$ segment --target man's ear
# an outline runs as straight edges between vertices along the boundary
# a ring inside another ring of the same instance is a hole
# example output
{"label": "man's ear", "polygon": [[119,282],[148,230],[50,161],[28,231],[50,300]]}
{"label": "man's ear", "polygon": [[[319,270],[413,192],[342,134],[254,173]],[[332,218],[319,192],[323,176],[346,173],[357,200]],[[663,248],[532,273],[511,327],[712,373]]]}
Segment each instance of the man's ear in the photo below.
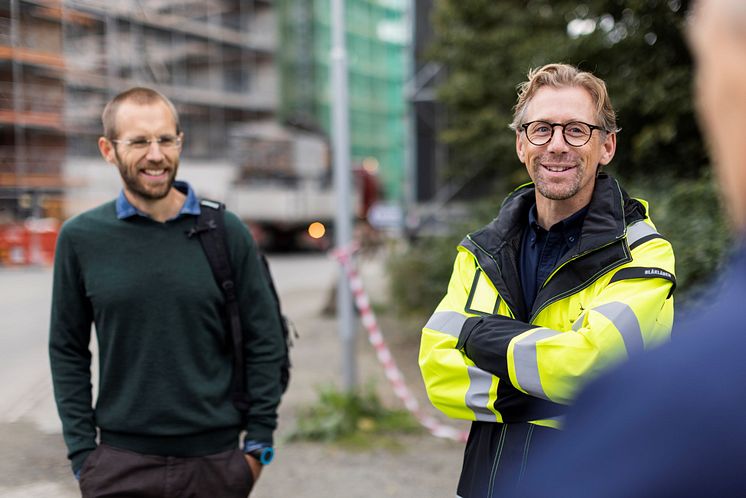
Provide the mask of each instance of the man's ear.
{"label": "man's ear", "polygon": [[525,164],[525,145],[523,142],[521,138],[521,134],[520,132],[516,132],[516,149],[517,155],[520,161]]}
{"label": "man's ear", "polygon": [[116,158],[114,146],[107,138],[102,136],[98,140],[98,146],[101,154],[106,161],[112,164],[116,164],[115,160]]}
{"label": "man's ear", "polygon": [[606,139],[602,145],[602,154],[599,161],[599,164],[604,165],[610,163],[613,158],[615,154],[616,148],[616,133],[607,133]]}

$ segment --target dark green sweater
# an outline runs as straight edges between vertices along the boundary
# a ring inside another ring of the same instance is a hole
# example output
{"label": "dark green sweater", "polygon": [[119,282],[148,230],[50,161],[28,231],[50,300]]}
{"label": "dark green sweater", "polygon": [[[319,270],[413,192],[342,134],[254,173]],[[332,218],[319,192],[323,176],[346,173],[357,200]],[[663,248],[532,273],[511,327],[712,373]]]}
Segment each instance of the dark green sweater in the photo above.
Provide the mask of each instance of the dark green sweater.
{"label": "dark green sweater", "polygon": [[[141,216],[117,219],[114,201],[70,219],[62,227],[57,244],[50,330],[50,358],[57,404],[73,469],[78,470],[89,453],[96,447],[96,428],[100,429],[102,442],[141,453],[177,456],[200,456],[237,447],[241,416],[230,401],[232,365],[228,331],[224,325],[223,299],[198,239],[185,236],[197,218],[186,214],[163,224]],[[252,238],[237,216],[226,212],[229,250],[236,278],[246,349],[246,373],[251,405],[246,428],[248,439],[271,442],[281,393],[279,382],[284,340],[265,279],[257,277],[262,274]],[[95,411],[92,403],[90,336],[93,322],[99,346],[100,381]]]}

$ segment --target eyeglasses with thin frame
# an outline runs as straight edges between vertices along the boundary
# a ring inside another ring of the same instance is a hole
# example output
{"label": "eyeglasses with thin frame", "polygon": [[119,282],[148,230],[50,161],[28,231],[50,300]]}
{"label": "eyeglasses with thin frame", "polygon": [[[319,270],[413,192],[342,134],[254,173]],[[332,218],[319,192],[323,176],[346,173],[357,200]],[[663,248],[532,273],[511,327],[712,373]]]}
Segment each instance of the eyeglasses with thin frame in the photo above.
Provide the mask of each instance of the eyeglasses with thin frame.
{"label": "eyeglasses with thin frame", "polygon": [[162,135],[151,139],[147,139],[143,137],[139,137],[132,139],[123,140],[111,139],[110,141],[116,144],[120,144],[135,150],[144,150],[150,147],[151,144],[155,142],[163,149],[174,149],[180,147],[182,143],[182,138],[175,135]]}
{"label": "eyeglasses with thin frame", "polygon": [[523,124],[520,126],[524,131],[529,142],[536,146],[543,146],[550,142],[554,133],[555,127],[562,127],[563,138],[568,145],[575,147],[580,147],[590,142],[593,130],[600,130],[608,133],[608,131],[602,127],[579,121],[574,121],[566,123],[554,123],[538,120]]}

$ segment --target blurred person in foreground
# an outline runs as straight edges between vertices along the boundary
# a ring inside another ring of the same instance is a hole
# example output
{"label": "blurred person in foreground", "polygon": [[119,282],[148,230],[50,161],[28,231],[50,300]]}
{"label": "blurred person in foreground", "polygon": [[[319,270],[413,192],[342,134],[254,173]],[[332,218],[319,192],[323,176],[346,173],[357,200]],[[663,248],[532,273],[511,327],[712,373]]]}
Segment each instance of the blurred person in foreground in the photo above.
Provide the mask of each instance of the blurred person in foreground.
{"label": "blurred person in foreground", "polygon": [[567,416],[567,431],[530,467],[525,487],[517,494],[506,488],[505,496],[568,498],[603,498],[733,497],[746,495],[746,362],[743,355],[746,350],[746,165],[746,4],[741,0],[699,0],[691,13],[689,31],[696,72],[696,98],[701,127],[708,139],[718,178],[738,242],[717,286],[706,294],[702,305],[689,310],[675,329],[675,340],[659,350],[631,362],[590,384]]}
{"label": "blurred person in foreground", "polygon": [[[281,393],[280,378],[284,344],[281,328],[255,246],[249,232],[236,216],[226,211],[225,224],[245,340],[245,368],[250,409],[244,418],[231,402],[233,359],[224,313],[224,300],[198,238],[188,236],[202,208],[192,188],[185,182],[175,181],[184,137],[174,105],[164,96],[149,88],[133,88],[114,97],[102,112],[104,135],[97,141],[103,158],[120,172],[124,187],[117,198],[67,221],[60,232],[55,260],[50,335],[50,354],[55,396],[70,460],[84,497],[114,496],[141,497],[247,497],[260,473],[260,459],[270,453]],[[94,323],[99,350],[100,381],[95,409],[92,402],[90,338]],[[245,435],[243,448],[238,447],[242,430]]]}
{"label": "blurred person in foreground", "polygon": [[612,160],[616,149],[617,121],[603,80],[565,64],[551,64],[529,72],[528,80],[520,86],[513,124],[518,158],[526,167],[533,182],[519,187],[505,199],[495,221],[464,238],[459,247],[447,293],[422,331],[419,362],[431,403],[451,417],[472,420],[457,492],[463,498],[497,498],[497,488],[514,486],[520,479],[537,443],[556,437],[562,416],[582,385],[604,369],[669,339],[673,317],[674,257],[671,245],[655,230],[645,202],[630,197],[611,176],[598,170]]}

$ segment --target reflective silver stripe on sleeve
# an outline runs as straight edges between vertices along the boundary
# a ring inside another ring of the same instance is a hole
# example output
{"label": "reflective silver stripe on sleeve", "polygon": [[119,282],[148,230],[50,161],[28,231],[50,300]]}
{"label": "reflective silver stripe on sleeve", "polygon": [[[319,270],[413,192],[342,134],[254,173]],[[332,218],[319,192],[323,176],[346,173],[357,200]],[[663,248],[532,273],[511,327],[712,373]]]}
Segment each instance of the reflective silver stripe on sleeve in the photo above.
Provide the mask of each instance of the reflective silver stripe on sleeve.
{"label": "reflective silver stripe on sleeve", "polygon": [[497,415],[488,408],[490,391],[494,377],[490,373],[473,366],[468,366],[467,369],[470,380],[470,384],[465,396],[465,400],[466,406],[474,412],[477,421],[492,422],[497,422]]}
{"label": "reflective silver stripe on sleeve", "polygon": [[513,353],[516,381],[525,391],[532,395],[548,399],[541,384],[536,351],[536,343],[540,340],[560,334],[560,332],[544,328],[534,329],[532,334],[523,337],[514,344]]}
{"label": "reflective silver stripe on sleeve", "polygon": [[658,232],[645,222],[646,221],[641,220],[627,227],[627,241],[629,246],[632,246],[636,242],[644,237],[651,235],[658,234]]}
{"label": "reflective silver stripe on sleeve", "polygon": [[582,326],[586,313],[584,312],[579,316],[577,320],[573,323],[572,328],[573,331],[578,331]]}
{"label": "reflective silver stripe on sleeve", "polygon": [[626,304],[622,302],[611,302],[593,308],[592,310],[601,314],[609,320],[615,326],[622,336],[628,355],[631,356],[640,353],[644,351],[644,343],[642,334],[638,319],[633,310]]}
{"label": "reflective silver stripe on sleeve", "polygon": [[450,335],[458,338],[464,323],[468,317],[457,312],[449,311],[442,312],[435,312],[430,318],[424,327]]}

